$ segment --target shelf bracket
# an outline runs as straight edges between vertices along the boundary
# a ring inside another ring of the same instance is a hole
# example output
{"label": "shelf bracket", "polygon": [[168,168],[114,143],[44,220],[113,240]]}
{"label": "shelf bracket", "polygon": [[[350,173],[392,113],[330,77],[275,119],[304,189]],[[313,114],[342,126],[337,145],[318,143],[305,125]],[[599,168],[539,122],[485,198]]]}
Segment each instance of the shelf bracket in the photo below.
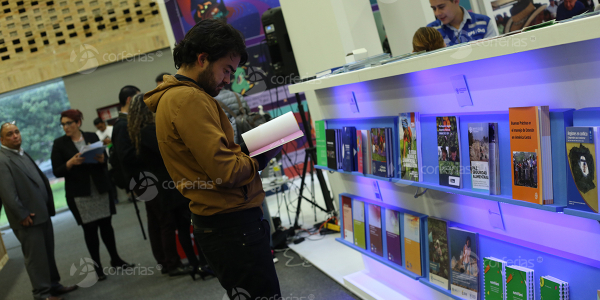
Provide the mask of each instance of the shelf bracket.
{"label": "shelf bracket", "polygon": [[421,188],[419,187],[418,186],[414,196],[415,199],[419,197],[424,195],[428,190],[428,188],[426,188],[421,192],[419,192]]}
{"label": "shelf bracket", "polygon": [[358,113],[360,112],[357,101],[356,97],[354,92],[352,92],[350,101],[350,105],[352,113]]}
{"label": "shelf bracket", "polygon": [[491,226],[498,229],[505,230],[505,224],[504,226],[503,216],[501,208],[501,203],[496,201],[496,205],[492,205],[492,206],[493,207],[488,210],[488,215],[490,222]]}

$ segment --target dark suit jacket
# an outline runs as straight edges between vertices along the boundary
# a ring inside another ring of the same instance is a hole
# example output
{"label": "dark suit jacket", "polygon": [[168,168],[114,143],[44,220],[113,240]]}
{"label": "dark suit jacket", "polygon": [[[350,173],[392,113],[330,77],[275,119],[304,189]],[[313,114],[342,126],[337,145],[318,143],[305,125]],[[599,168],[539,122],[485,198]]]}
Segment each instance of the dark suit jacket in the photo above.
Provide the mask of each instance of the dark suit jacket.
{"label": "dark suit jacket", "polygon": [[55,208],[51,188],[47,178],[26,152],[25,154],[35,166],[45,185],[42,189],[47,194],[48,200],[45,204],[43,200],[45,195],[41,194],[40,190],[35,182],[30,176],[21,162],[16,161],[11,158],[11,154],[5,149],[0,149],[0,181],[0,198],[5,208],[6,214],[11,228],[16,229],[20,229],[25,228],[20,224],[24,219],[32,213],[36,215],[32,218],[34,226],[50,220],[50,217],[55,215]]}
{"label": "dark suit jacket", "polygon": [[[65,177],[65,188],[67,203],[75,218],[78,224],[81,225],[81,219],[74,198],[77,197],[91,196],[91,178],[99,193],[109,193],[109,180],[106,160],[108,156],[105,154],[105,162],[101,164],[100,163],[92,164],[83,164],[73,167],[67,171],[66,162],[79,152],[71,138],[65,135],[55,140],[54,143],[51,156],[54,176],[59,177]],[[98,137],[95,133],[89,132],[82,132],[86,144],[90,144],[99,141]],[[112,214],[116,214],[116,209],[113,202],[107,196],[107,199],[110,203],[110,209]]]}
{"label": "dark suit jacket", "polygon": [[141,134],[140,152],[139,157],[142,164],[143,162],[143,170],[152,173],[158,179],[159,193],[162,209],[169,210],[184,208],[188,207],[190,200],[184,197],[175,186],[167,170],[160,153],[156,132],[156,128],[155,124],[150,124],[141,129],[140,136]]}
{"label": "dark suit jacket", "polygon": [[135,148],[129,136],[128,127],[127,114],[120,113],[117,121],[113,126],[112,141],[115,155],[111,156],[111,163],[113,166],[118,165],[123,172],[128,186],[129,187],[132,176],[138,176],[141,169],[141,165],[136,154]]}

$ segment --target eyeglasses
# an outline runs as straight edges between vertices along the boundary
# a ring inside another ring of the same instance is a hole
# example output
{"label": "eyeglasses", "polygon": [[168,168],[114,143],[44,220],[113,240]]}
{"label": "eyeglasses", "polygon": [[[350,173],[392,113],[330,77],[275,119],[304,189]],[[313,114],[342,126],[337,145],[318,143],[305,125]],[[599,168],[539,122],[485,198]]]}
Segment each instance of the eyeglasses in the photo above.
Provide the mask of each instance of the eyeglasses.
{"label": "eyeglasses", "polygon": [[74,123],[76,122],[70,121],[67,122],[63,123],[60,123],[61,128],[62,127],[66,126],[70,126]]}

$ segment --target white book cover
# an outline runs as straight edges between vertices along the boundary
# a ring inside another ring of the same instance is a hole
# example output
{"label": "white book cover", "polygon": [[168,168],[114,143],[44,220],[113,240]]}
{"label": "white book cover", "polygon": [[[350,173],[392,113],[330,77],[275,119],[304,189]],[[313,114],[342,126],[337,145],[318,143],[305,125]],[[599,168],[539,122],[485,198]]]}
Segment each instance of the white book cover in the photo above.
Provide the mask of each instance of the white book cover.
{"label": "white book cover", "polygon": [[250,157],[253,157],[278,147],[305,135],[300,129],[293,112],[289,112],[270,121],[242,134],[242,137],[250,153]]}

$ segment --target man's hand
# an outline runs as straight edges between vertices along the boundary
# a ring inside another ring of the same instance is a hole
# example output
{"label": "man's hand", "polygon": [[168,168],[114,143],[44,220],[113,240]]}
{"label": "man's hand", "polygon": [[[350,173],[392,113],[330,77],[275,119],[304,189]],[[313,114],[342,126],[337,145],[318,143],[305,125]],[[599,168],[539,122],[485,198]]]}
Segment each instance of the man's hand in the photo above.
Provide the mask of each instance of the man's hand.
{"label": "man's hand", "polygon": [[68,160],[66,164],[68,170],[70,170],[73,166],[77,165],[81,165],[84,162],[85,158],[80,156],[82,155],[79,153],[78,153]]}
{"label": "man's hand", "polygon": [[95,155],[94,159],[100,163],[104,163],[105,158],[104,155],[105,154],[99,154]]}
{"label": "man's hand", "polygon": [[111,144],[112,141],[111,140],[109,137],[105,138],[103,141],[103,145],[107,145]]}
{"label": "man's hand", "polygon": [[279,146],[279,147],[272,149],[264,153],[265,155],[268,159],[267,161],[269,161],[273,158],[278,154],[279,154],[282,149],[282,146]]}
{"label": "man's hand", "polygon": [[21,225],[26,227],[29,226],[33,225],[33,222],[32,217],[36,216],[34,215],[36,214],[32,213],[30,215],[26,217],[22,222],[21,220]]}

